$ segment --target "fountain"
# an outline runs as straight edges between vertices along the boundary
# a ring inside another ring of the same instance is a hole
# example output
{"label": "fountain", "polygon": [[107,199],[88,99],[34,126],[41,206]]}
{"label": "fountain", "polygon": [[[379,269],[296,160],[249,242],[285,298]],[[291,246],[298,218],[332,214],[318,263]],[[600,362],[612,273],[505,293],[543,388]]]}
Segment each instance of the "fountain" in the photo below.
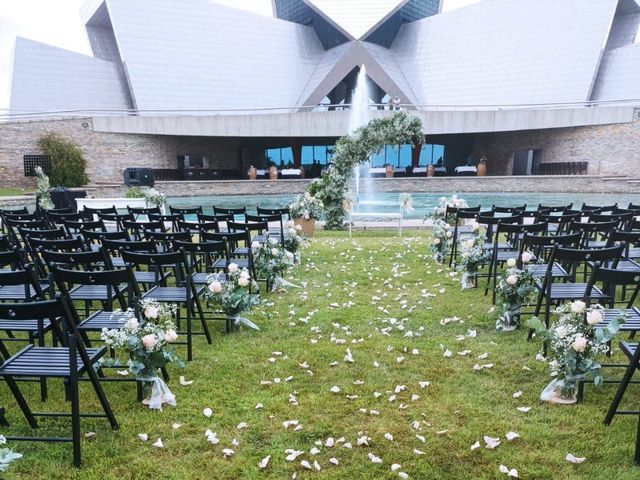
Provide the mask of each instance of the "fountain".
{"label": "fountain", "polygon": [[[360,127],[365,125],[369,122],[370,116],[369,104],[370,102],[369,88],[366,75],[366,67],[363,63],[359,70],[353,94],[349,120],[349,134],[351,134]],[[360,188],[360,165],[354,166],[355,192],[355,200],[356,206],[359,202]]]}

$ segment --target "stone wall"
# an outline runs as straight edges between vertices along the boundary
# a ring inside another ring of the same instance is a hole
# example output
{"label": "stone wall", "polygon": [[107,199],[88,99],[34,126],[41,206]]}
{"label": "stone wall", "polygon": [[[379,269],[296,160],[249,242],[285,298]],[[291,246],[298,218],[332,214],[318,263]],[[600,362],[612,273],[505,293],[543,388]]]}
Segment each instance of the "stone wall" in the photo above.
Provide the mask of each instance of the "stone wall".
{"label": "stone wall", "polygon": [[24,177],[23,168],[23,154],[42,154],[37,144],[39,138],[46,133],[55,132],[79,145],[87,161],[88,173],[92,183],[123,183],[123,170],[128,167],[176,168],[177,164],[176,156],[188,153],[200,153],[210,158],[210,168],[240,168],[239,143],[237,139],[229,138],[185,137],[95,132],[92,128],[91,119],[75,119],[5,123],[0,123],[0,187],[32,187],[36,184],[33,178]]}
{"label": "stone wall", "polygon": [[488,159],[488,173],[496,175],[510,175],[513,170],[513,152],[519,150],[542,149],[541,163],[589,161],[588,175],[622,175],[639,176],[640,164],[640,111],[637,111],[634,122],[630,123],[558,129],[528,130],[475,135],[473,158],[479,158],[485,154]]}

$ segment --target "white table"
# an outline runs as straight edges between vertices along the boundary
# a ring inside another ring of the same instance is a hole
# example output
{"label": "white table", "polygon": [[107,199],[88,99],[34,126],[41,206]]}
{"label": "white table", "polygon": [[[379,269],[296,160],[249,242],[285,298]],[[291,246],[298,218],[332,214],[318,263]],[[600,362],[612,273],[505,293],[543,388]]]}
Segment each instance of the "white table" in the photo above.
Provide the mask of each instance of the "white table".
{"label": "white table", "polygon": [[413,173],[426,173],[427,171],[427,167],[414,167],[413,169]]}
{"label": "white table", "polygon": [[470,172],[477,173],[477,168],[474,166],[459,166],[455,168],[455,172],[457,173]]}
{"label": "white table", "polygon": [[281,175],[296,176],[301,176],[302,174],[300,169],[282,169],[281,173],[283,174]]}
{"label": "white table", "polygon": [[397,222],[399,235],[402,231],[402,225],[403,215],[400,213],[374,213],[354,212],[350,212],[348,216],[349,230],[349,234],[351,237],[352,224],[359,220],[364,221],[374,219],[377,221],[385,222],[386,221],[393,222]]}

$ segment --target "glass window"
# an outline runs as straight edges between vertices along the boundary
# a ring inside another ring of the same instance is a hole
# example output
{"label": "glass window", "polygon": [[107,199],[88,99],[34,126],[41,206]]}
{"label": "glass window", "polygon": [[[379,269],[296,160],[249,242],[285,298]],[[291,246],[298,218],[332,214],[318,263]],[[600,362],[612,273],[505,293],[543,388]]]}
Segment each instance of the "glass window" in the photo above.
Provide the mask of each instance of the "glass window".
{"label": "glass window", "polygon": [[398,162],[396,166],[400,168],[405,168],[411,166],[412,162],[412,146],[407,144],[408,145],[401,145],[399,149],[399,155]]}
{"label": "glass window", "polygon": [[293,162],[293,153],[291,147],[286,147],[282,148],[278,148],[266,149],[265,152],[266,157],[271,161],[275,163],[276,166],[286,165]]}
{"label": "glass window", "polygon": [[419,166],[424,166],[437,163],[438,159],[444,156],[444,145],[423,144],[421,149],[419,161]]}
{"label": "glass window", "polygon": [[382,148],[379,152],[373,155],[371,159],[371,166],[374,167],[382,167],[386,163],[385,158],[385,148]]}

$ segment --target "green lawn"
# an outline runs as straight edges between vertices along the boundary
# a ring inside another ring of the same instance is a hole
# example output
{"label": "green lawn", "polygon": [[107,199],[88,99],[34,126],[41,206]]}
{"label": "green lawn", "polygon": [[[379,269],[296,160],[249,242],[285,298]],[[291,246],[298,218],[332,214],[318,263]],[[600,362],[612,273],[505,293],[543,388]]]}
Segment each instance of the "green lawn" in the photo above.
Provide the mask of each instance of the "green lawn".
{"label": "green lawn", "polygon": [[[171,368],[171,386],[179,405],[161,413],[149,411],[136,403],[133,384],[105,384],[106,390],[121,426],[113,433],[104,420],[85,420],[82,431],[96,431],[95,439],[83,441],[83,469],[72,468],[70,444],[10,443],[26,456],[12,465],[9,477],[35,479],[287,479],[297,472],[297,478],[338,479],[399,479],[389,467],[396,462],[412,479],[506,479],[498,465],[515,468],[524,479],[638,479],[640,470],[632,466],[637,417],[616,417],[612,426],[606,427],[601,423],[616,387],[587,387],[585,402],[577,406],[553,406],[539,402],[539,393],[550,380],[546,364],[534,360],[540,345],[526,341],[526,331],[498,335],[490,301],[480,290],[460,291],[459,276],[449,277],[449,271],[432,263],[427,254],[427,233],[406,232],[401,240],[393,232],[357,233],[351,241],[345,233],[321,233],[303,252],[303,263],[290,280],[306,288],[265,296],[273,305],[252,313],[249,317],[263,327],[262,332],[244,331],[229,335],[217,333],[211,347],[198,338],[194,359],[183,372]],[[17,408],[4,385],[0,389],[0,403],[6,407],[12,427],[1,433],[29,433]],[[51,388],[49,404],[40,405],[35,384],[22,384],[34,408],[63,408],[60,385]],[[88,383],[82,385],[83,408],[98,411]],[[345,440],[312,456],[309,450],[329,437]],[[62,421],[41,420],[43,431],[64,433]],[[500,437],[501,444],[494,450],[484,448],[483,436]],[[305,451],[294,463],[285,461],[285,448]],[[222,442],[213,446],[205,440],[205,429],[215,431]],[[588,460],[577,466],[564,460],[567,452]],[[320,463],[320,472],[304,470],[300,460]],[[639,402],[633,385],[625,403],[630,407]],[[267,470],[258,469],[257,463],[269,454],[273,457]],[[284,429],[286,420],[298,420],[302,430]],[[356,446],[358,436],[370,436],[369,446]],[[188,387],[178,384],[179,374],[195,382]],[[393,402],[389,400],[398,385],[407,386]],[[521,438],[506,442],[505,433],[515,431]],[[475,364],[493,364],[493,368],[474,371]],[[236,450],[232,458],[223,458],[223,448]],[[201,414],[205,406],[214,409],[211,419]],[[369,452],[382,459],[382,464],[371,463]],[[455,316],[460,320],[441,325],[440,320]],[[347,347],[352,352],[353,362],[344,362]],[[149,434],[148,442],[138,440],[139,432]],[[151,446],[161,436],[164,449]],[[483,447],[471,452],[471,445],[479,440]],[[241,421],[249,424],[245,430],[235,428]],[[260,385],[280,377],[279,384]],[[524,406],[532,408],[527,414],[516,409]],[[450,358],[443,357],[443,349],[453,352]],[[330,393],[332,386],[339,386],[340,393]],[[519,399],[512,398],[516,391],[524,392]],[[420,389],[420,381],[432,382]],[[338,459],[337,467],[328,461]]]}
{"label": "green lawn", "polygon": [[31,189],[17,188],[0,188],[0,197],[7,196],[13,196],[28,195],[33,194],[33,190]]}

